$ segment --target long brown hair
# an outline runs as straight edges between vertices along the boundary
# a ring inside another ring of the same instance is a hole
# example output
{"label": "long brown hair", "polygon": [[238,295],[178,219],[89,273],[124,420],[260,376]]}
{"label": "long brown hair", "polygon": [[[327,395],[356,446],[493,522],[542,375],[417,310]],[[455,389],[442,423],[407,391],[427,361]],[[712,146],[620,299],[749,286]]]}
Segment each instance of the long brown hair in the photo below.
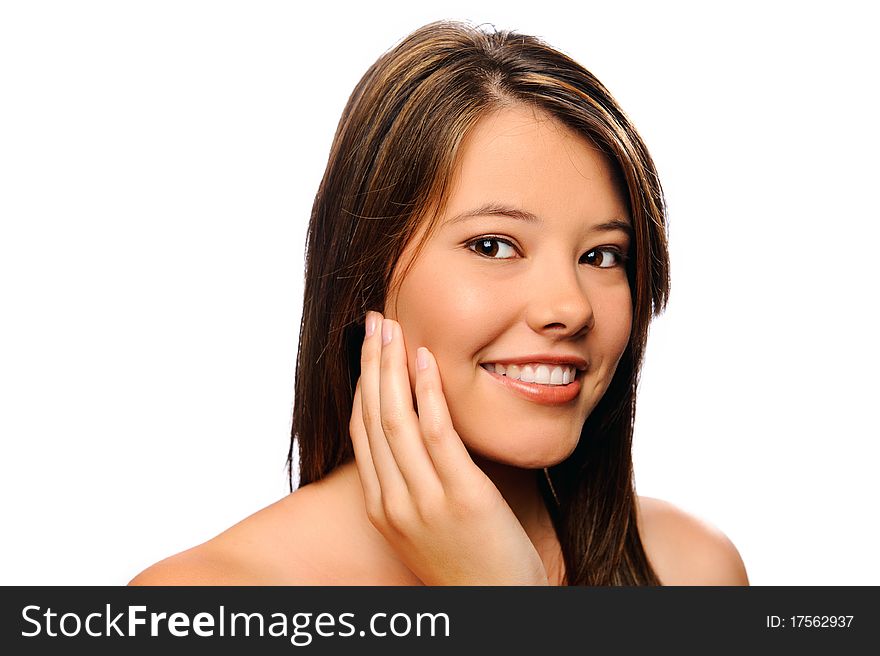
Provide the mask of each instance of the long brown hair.
{"label": "long brown hair", "polygon": [[632,334],[608,390],[584,423],[579,444],[566,460],[548,469],[553,491],[542,474],[538,480],[562,549],[566,585],[656,585],[660,583],[645,554],[636,525],[636,502],[631,450],[638,381],[650,320],[665,307],[670,287],[665,202],[653,161],[637,132],[608,91],[588,70],[536,38],[510,31],[487,32],[463,23],[440,20],[418,29],[377,60],[357,84],[343,112],[311,213],[306,245],[304,301],[296,367],[295,398],[288,466],[292,491],[294,443],[299,444],[300,486],[316,481],[353,456],[348,429],[355,385],[359,377],[364,315],[369,308],[382,311],[392,283],[391,274],[403,250],[423,221],[429,221],[423,245],[442,214],[460,145],[470,129],[488,111],[519,102],[542,110],[597,145],[608,156],[628,199],[635,235],[627,271],[633,302]]}

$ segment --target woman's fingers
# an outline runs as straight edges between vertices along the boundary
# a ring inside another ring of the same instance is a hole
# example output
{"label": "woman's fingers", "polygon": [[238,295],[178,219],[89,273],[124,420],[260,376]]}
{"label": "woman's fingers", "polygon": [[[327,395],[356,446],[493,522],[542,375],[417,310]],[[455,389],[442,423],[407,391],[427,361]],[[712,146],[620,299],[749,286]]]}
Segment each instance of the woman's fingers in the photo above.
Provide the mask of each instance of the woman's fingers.
{"label": "woman's fingers", "polygon": [[361,361],[361,376],[354,395],[350,429],[370,519],[411,571],[428,585],[509,584],[546,584],[547,577],[540,557],[525,530],[492,481],[473,462],[452,425],[435,358],[425,349],[419,352],[427,366],[417,369],[416,386],[419,415],[414,412],[403,334],[397,322],[386,321],[392,332],[383,351],[381,315],[372,314],[368,323],[377,327],[365,337]]}
{"label": "woman's fingers", "polygon": [[419,409],[418,418],[423,440],[434,466],[438,478],[445,489],[452,491],[466,489],[474,484],[473,470],[476,468],[459,435],[455,431],[445,398],[436,360],[431,352],[425,347],[418,347],[417,356],[416,394]]}
{"label": "woman's fingers", "polygon": [[[418,349],[424,366],[416,369],[416,390],[419,414],[415,414],[403,334],[398,323],[371,312],[361,358],[361,376],[354,395],[350,429],[369,518],[410,570],[427,585],[453,585],[546,584],[547,578],[541,558],[513,511],[489,478],[474,463],[452,425],[435,358],[425,349]],[[382,323],[386,325],[387,344],[382,344]]]}
{"label": "woman's fingers", "polygon": [[416,374],[416,396],[420,413],[414,410],[404,336],[398,323],[371,312],[367,319],[368,330],[362,347],[361,374],[356,390],[350,428],[355,454],[368,508],[377,513],[383,510],[386,515],[406,516],[414,505],[421,510],[436,508],[449,492],[466,491],[480,478],[479,473],[453,426],[444,395],[436,361],[427,349],[422,349],[427,367]]}
{"label": "woman's fingers", "polygon": [[[362,419],[366,430],[372,460],[383,498],[383,503],[390,498],[401,498],[409,492],[384,433],[380,411],[381,360],[382,340],[382,316],[372,312],[372,317],[367,317],[368,324],[362,349],[360,382]],[[369,335],[371,319],[373,323],[373,332]]]}
{"label": "woman's fingers", "polygon": [[414,408],[404,336],[398,322],[383,318],[380,387],[380,414],[383,431],[394,458],[412,496],[419,501],[435,500],[442,495],[443,491],[432,461],[422,438],[419,420]]}
{"label": "woman's fingers", "polygon": [[357,384],[354,396],[349,430],[354,450],[356,465],[364,492],[365,502],[368,508],[376,508],[381,502],[381,490],[372,458],[366,429],[363,420],[361,406],[360,379]]}

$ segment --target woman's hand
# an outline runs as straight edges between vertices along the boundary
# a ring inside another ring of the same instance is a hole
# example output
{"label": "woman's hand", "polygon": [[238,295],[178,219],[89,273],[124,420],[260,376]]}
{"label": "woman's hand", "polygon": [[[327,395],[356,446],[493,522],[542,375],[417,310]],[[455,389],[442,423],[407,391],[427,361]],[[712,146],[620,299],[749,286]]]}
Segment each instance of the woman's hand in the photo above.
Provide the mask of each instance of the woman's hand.
{"label": "woman's hand", "polygon": [[453,426],[444,396],[436,360],[426,348],[419,348],[416,381],[417,414],[414,410],[404,342],[400,324],[372,311],[367,317],[367,334],[362,348],[361,375],[355,392],[350,428],[356,460],[370,520],[392,546],[409,569],[427,585],[549,585],[541,559],[516,516],[493,483],[473,461]]}

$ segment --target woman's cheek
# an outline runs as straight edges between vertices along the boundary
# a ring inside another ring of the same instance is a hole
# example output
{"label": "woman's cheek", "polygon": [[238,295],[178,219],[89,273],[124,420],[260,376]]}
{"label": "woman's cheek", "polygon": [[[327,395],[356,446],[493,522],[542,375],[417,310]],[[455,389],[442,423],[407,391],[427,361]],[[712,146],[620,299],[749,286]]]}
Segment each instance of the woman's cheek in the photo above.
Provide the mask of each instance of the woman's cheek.
{"label": "woman's cheek", "polygon": [[414,275],[408,279],[401,290],[397,305],[399,312],[398,318],[404,335],[411,386],[415,390],[416,370],[416,353],[419,346],[426,346],[434,355],[444,379],[455,371],[453,364],[471,361],[476,351],[481,347],[480,338],[485,332],[487,315],[492,312],[489,296],[475,282],[456,280],[450,275]]}
{"label": "woman's cheek", "polygon": [[605,318],[606,329],[603,336],[608,359],[612,364],[612,375],[629,342],[631,332],[632,316],[631,296],[627,287],[610,296],[606,307],[610,310]]}
{"label": "woman's cheek", "polygon": [[504,294],[494,293],[483,283],[466,278],[455,280],[450,277],[434,297],[430,299],[424,316],[431,317],[431,329],[439,343],[450,344],[458,351],[459,357],[470,358],[475,350],[482,337],[488,334],[491,317],[502,311],[500,300],[505,298]]}
{"label": "woman's cheek", "polygon": [[[479,327],[485,316],[492,310],[491,294],[485,285],[476,280],[472,280],[468,277],[448,276],[438,298],[434,300],[435,325],[442,326],[445,333],[456,337],[457,341],[461,340],[480,332]],[[466,341],[462,345],[470,343]]]}

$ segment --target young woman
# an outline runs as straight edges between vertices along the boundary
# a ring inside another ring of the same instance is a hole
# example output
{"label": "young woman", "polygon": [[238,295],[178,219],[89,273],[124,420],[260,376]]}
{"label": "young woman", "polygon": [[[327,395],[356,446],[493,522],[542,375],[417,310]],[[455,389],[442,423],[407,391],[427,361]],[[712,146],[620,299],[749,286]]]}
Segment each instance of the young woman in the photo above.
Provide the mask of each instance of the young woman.
{"label": "young woman", "polygon": [[308,236],[303,314],[298,353],[291,451],[299,444],[299,489],[205,543],[157,563],[136,577],[133,584],[566,585],[748,584],[737,550],[720,531],[667,503],[635,495],[631,451],[637,385],[650,319],[665,307],[669,287],[665,208],[658,177],[645,145],[605,87],[583,67],[535,38],[511,32],[487,33],[463,24],[439,21],[419,29],[378,60],[361,79],[345,108],[313,208]]}

